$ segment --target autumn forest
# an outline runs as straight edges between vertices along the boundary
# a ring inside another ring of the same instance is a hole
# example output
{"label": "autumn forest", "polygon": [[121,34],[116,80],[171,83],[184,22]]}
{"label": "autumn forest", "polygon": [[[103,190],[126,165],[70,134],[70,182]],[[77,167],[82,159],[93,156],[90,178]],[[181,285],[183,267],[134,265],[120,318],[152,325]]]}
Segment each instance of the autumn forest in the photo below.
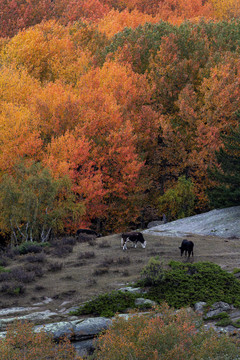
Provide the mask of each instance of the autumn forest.
{"label": "autumn forest", "polygon": [[[0,206],[1,210],[0,227],[3,234],[13,230],[17,240],[17,232],[27,239],[36,223],[42,224],[41,234],[53,227],[57,231],[74,231],[80,227],[89,227],[105,233],[127,229],[132,224],[159,218],[166,212],[171,219],[210,210],[211,206],[208,196],[208,190],[214,187],[214,181],[207,170],[217,164],[216,153],[224,144],[222,136],[239,127],[240,93],[240,0],[31,0],[0,0]],[[175,213],[172,207],[178,196],[185,204],[180,213]]]}

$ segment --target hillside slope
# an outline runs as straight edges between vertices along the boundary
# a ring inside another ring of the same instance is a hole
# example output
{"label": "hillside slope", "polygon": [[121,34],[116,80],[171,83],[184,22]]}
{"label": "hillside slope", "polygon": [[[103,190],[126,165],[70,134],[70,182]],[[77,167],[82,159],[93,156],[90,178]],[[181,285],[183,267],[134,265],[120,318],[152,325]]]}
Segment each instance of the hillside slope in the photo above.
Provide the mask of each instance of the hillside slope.
{"label": "hillside slope", "polygon": [[217,209],[201,214],[181,219],[151,228],[143,231],[144,233],[159,236],[185,236],[188,234],[194,234],[206,236],[216,236],[224,238],[240,237],[240,206],[235,206],[237,207],[233,207],[222,209]]}

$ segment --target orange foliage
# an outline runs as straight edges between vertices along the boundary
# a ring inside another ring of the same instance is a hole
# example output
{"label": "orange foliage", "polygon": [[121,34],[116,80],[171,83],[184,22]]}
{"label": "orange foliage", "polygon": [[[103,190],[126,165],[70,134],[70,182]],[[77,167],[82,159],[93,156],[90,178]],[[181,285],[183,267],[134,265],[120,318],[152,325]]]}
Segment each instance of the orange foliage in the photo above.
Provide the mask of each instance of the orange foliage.
{"label": "orange foliage", "polygon": [[31,98],[31,110],[35,117],[35,125],[39,130],[41,137],[45,143],[48,143],[52,137],[58,136],[64,134],[68,130],[72,129],[79,123],[79,102],[77,97],[69,86],[65,86],[59,82],[55,83],[50,83],[45,87],[41,88],[37,94]]}
{"label": "orange foliage", "polygon": [[203,95],[202,113],[201,116],[204,123],[217,126],[221,132],[223,129],[225,132],[229,125],[236,126],[236,119],[235,112],[239,109],[240,87],[240,63],[238,55],[235,57],[230,54],[226,54],[221,63],[211,69],[209,78],[204,78],[200,90]]}
{"label": "orange foliage", "polygon": [[145,24],[146,22],[157,23],[160,18],[158,17],[154,17],[150,15],[142,13],[135,9],[130,12],[127,9],[120,12],[117,10],[111,10],[103,19],[99,21],[98,26],[98,30],[106,34],[108,38],[112,37],[117,33],[123,30],[125,27],[136,28],[137,26]]}
{"label": "orange foliage", "polygon": [[213,12],[211,4],[209,2],[200,0],[167,0],[159,2],[159,7],[157,12],[157,16],[163,20],[168,21],[173,24],[179,24],[186,20],[197,20],[203,17],[208,19],[213,16]]}
{"label": "orange foliage", "polygon": [[102,3],[102,1],[98,0],[73,0],[66,2],[67,1],[63,1],[63,7],[64,9],[62,15],[62,19],[65,23],[77,21],[81,19],[81,20],[92,21],[96,21],[104,16],[108,13],[110,9],[109,9],[108,5]]}

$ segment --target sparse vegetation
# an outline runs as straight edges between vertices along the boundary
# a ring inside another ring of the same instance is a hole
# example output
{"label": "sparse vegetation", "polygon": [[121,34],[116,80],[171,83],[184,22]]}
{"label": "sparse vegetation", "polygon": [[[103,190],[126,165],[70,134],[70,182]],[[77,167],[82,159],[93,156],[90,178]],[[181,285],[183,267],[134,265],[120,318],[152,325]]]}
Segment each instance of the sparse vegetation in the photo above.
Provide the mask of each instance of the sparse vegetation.
{"label": "sparse vegetation", "polygon": [[93,251],[89,251],[87,252],[83,252],[78,255],[78,259],[88,259],[95,258],[96,255],[95,254]]}
{"label": "sparse vegetation", "polygon": [[111,247],[111,246],[108,241],[102,241],[98,244],[99,248],[107,248]]}
{"label": "sparse vegetation", "polygon": [[25,287],[23,284],[18,284],[14,282],[10,282],[8,281],[7,283],[3,283],[0,290],[2,294],[4,294],[12,296],[16,296],[24,294],[26,288]]}
{"label": "sparse vegetation", "polygon": [[38,254],[30,255],[25,255],[23,260],[26,262],[31,263],[42,263],[46,261],[46,255],[42,253],[36,253]]}
{"label": "sparse vegetation", "polygon": [[58,262],[53,262],[49,264],[48,267],[48,271],[52,272],[56,272],[62,270],[63,264]]}
{"label": "sparse vegetation", "polygon": [[109,272],[109,268],[106,266],[104,267],[99,267],[94,270],[93,275],[96,276],[100,276],[108,273]]}

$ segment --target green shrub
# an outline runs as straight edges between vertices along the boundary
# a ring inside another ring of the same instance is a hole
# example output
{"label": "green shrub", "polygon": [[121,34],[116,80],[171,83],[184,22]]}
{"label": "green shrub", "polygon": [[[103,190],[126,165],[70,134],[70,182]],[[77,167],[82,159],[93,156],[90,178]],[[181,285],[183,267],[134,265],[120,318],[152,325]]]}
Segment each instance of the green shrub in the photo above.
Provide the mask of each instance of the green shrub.
{"label": "green shrub", "polygon": [[85,304],[75,311],[74,311],[69,314],[74,315],[91,314],[99,316],[112,317],[117,312],[124,312],[127,308],[131,308],[135,307],[135,299],[140,295],[133,294],[129,292],[113,291],[113,292],[100,295]]}
{"label": "green shrub", "polygon": [[221,319],[219,320],[224,319],[230,319],[230,318],[229,314],[225,312],[222,312],[216,315],[212,315],[214,316],[209,317],[206,319],[204,320],[210,320]]}
{"label": "green shrub", "polygon": [[188,309],[181,309],[177,312],[165,303],[144,315],[134,314],[126,320],[123,318],[118,317],[113,321],[113,325],[103,334],[98,338],[96,349],[93,356],[97,360],[127,360],[131,359],[152,360],[194,360],[235,360],[239,358],[240,354],[240,348],[237,340],[226,335],[222,335],[215,333],[212,329],[207,331],[203,329],[202,324],[194,313],[189,313]]}
{"label": "green shrub", "polygon": [[36,253],[41,252],[43,247],[49,246],[49,244],[48,242],[44,243],[40,243],[33,241],[35,242],[25,242],[15,248],[18,250],[18,251],[20,255],[24,255],[28,253]]}
{"label": "green shrub", "polygon": [[233,323],[231,324],[237,328],[240,328],[240,319],[236,320],[235,322],[231,322]]}
{"label": "green shrub", "polygon": [[220,319],[216,324],[217,326],[224,327],[230,325],[232,325],[232,322],[230,318],[222,318],[224,319]]}
{"label": "green shrub", "polygon": [[156,258],[151,258],[146,266],[142,269],[141,273],[142,283],[145,286],[153,286],[157,285],[163,281],[165,277],[165,271],[164,271],[162,262],[159,259],[159,257],[154,257]]}
{"label": "green shrub", "polygon": [[8,269],[6,269],[2,266],[0,266],[0,273],[5,272],[10,272],[10,270]]}
{"label": "green shrub", "polygon": [[[158,281],[158,275],[157,273],[155,283],[150,288],[147,297],[159,303],[166,301],[171,306],[178,308],[189,305],[192,306],[197,302],[204,301],[210,305],[218,301],[223,301],[236,306],[240,306],[240,282],[236,279],[234,275],[222,270],[221,267],[215,264],[207,262],[201,262],[193,264],[171,261],[169,264],[169,269],[164,272],[164,276]],[[144,279],[139,281],[139,286],[145,286],[145,282]],[[145,267],[148,269],[149,265]]]}

